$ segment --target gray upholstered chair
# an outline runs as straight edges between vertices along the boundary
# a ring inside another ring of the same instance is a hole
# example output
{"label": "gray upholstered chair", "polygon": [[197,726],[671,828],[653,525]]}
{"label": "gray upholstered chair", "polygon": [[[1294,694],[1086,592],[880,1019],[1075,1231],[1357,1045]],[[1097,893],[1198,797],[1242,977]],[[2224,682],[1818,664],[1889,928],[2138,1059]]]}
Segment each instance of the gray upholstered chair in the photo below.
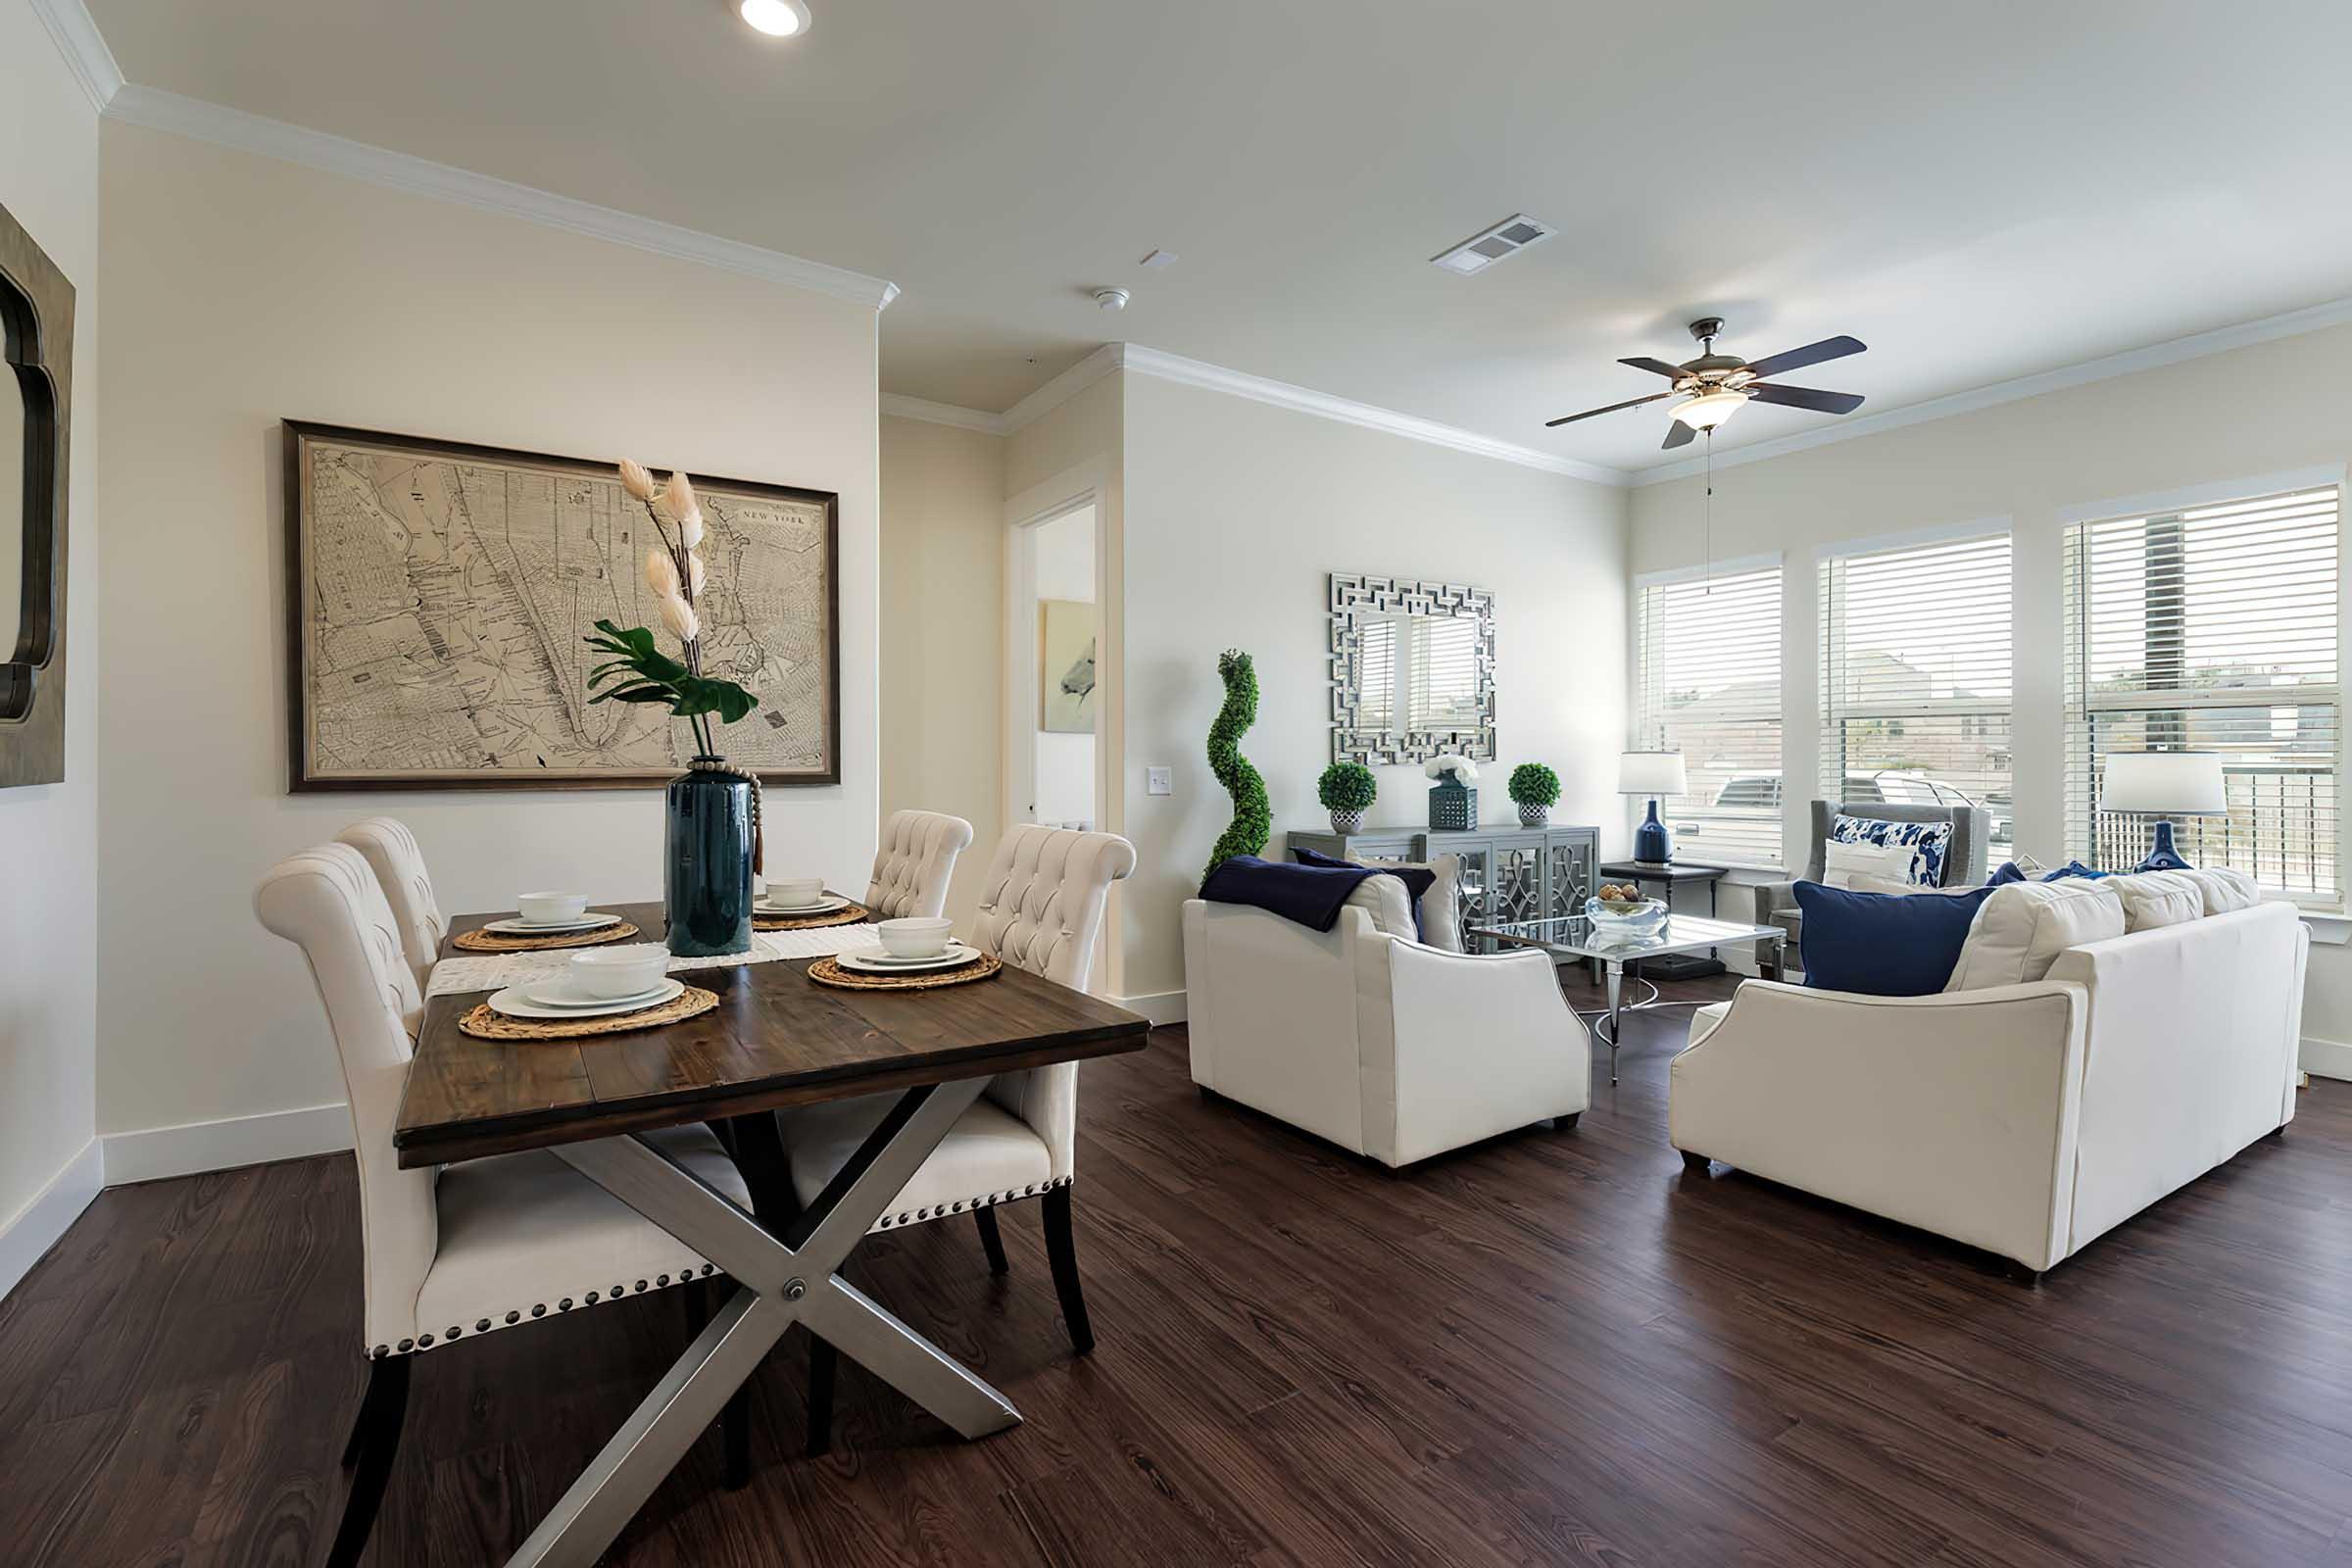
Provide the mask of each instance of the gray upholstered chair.
{"label": "gray upholstered chair", "polygon": [[[1911,805],[1877,802],[1832,803],[1818,799],[1811,802],[1811,844],[1804,879],[1819,882],[1825,874],[1826,846],[1836,816],[1841,813],[1865,819],[1903,822],[1954,822],[1955,830],[1945,858],[1941,886],[1968,887],[1983,884],[1987,874],[1987,855],[1991,829],[1990,815],[1983,807]],[[1760,884],[1755,889],[1757,923],[1777,926],[1787,932],[1790,956],[1801,963],[1801,915],[1793,896],[1793,881]]]}

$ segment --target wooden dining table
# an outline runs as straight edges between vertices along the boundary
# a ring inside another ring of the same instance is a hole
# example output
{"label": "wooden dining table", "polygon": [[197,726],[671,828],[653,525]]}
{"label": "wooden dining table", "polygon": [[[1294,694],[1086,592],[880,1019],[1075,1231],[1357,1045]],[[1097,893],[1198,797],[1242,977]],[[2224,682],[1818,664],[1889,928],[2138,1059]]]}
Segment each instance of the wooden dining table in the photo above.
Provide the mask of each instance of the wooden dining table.
{"label": "wooden dining table", "polygon": [[[665,1027],[576,1039],[494,1043],[463,1034],[457,1023],[487,992],[440,995],[427,1002],[393,1138],[404,1169],[524,1150],[547,1150],[719,1268],[738,1288],[509,1562],[589,1568],[790,1327],[800,1322],[969,1440],[1005,1429],[1020,1419],[1006,1398],[840,1276],[843,1261],[995,1074],[1143,1049],[1149,1020],[1008,964],[987,981],[927,990],[848,992],[808,980],[807,957],[679,971],[680,979],[717,994],[716,1008]],[[892,1091],[895,1105],[813,1203],[795,1203],[769,1111]],[[701,1122],[724,1128],[755,1202],[753,1214],[670,1159],[641,1134]],[[597,905],[623,916],[656,942],[665,930],[661,904]],[[454,920],[450,939],[502,916],[493,912]]]}

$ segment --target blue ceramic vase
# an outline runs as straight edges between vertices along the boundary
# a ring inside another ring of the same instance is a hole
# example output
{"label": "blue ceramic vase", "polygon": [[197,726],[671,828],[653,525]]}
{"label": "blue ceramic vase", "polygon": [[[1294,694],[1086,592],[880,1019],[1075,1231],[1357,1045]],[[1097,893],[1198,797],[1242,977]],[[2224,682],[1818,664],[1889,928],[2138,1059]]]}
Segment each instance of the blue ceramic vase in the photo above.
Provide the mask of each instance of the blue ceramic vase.
{"label": "blue ceramic vase", "polygon": [[720,759],[698,756],[693,768],[666,786],[665,895],[668,950],[679,956],[712,956],[749,951],[752,939],[754,812],[752,781],[712,767]]}

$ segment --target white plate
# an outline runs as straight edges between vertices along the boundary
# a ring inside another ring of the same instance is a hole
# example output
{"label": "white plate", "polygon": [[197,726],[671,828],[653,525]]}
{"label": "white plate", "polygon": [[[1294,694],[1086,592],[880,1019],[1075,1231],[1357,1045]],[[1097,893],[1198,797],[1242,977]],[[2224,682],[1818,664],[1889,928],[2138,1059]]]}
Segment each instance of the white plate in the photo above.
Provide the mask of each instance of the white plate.
{"label": "white plate", "polygon": [[910,960],[891,957],[880,948],[858,950],[837,955],[837,960],[844,969],[865,973],[920,972],[970,963],[982,956],[979,950],[957,941],[951,941],[948,953],[936,957]]}
{"label": "white plate", "polygon": [[493,1010],[507,1016],[529,1019],[556,1019],[604,1016],[637,1011],[668,1002],[684,992],[684,983],[668,978],[651,996],[651,1000],[581,1005],[551,1006],[534,1002],[526,996],[524,987],[514,987],[498,992],[487,1003]]}
{"label": "white plate", "polygon": [[481,929],[502,934],[518,935],[557,935],[596,929],[620,922],[621,918],[618,914],[592,911],[575,921],[552,923],[535,923],[513,917],[489,922]]}
{"label": "white plate", "polygon": [[848,906],[850,901],[840,896],[829,895],[814,905],[792,907],[777,906],[764,902],[755,903],[755,913],[767,916],[804,916],[837,911]]}
{"label": "white plate", "polygon": [[564,1008],[568,1011],[612,1006],[640,1006],[657,1004],[671,995],[666,989],[672,982],[667,979],[642,991],[618,998],[593,999],[572,992],[562,977],[516,987],[527,1001],[535,1005]]}

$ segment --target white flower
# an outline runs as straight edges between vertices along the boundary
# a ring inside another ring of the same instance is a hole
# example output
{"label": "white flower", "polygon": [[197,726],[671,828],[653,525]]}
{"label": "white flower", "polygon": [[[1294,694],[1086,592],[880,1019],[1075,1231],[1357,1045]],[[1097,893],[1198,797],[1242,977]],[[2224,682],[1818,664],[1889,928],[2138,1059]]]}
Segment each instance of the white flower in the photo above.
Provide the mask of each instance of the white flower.
{"label": "white flower", "polygon": [[660,599],[679,595],[680,581],[675,564],[666,550],[658,548],[648,552],[645,564],[645,576],[648,586]]}
{"label": "white flower", "polygon": [[699,515],[699,507],[690,481],[681,469],[671,473],[664,487],[663,501],[671,516],[681,521],[690,514]]}
{"label": "white flower", "polygon": [[705,564],[699,554],[688,554],[688,582],[691,598],[698,600],[704,595],[706,579]]}
{"label": "white flower", "polygon": [[618,466],[619,478],[624,490],[633,498],[641,503],[651,501],[654,494],[654,483],[649,471],[633,460],[623,459]]}
{"label": "white flower", "polygon": [[680,597],[673,594],[662,599],[660,606],[661,618],[666,627],[683,643],[693,643],[699,635],[699,620],[693,609]]}
{"label": "white flower", "polygon": [[1433,759],[1425,764],[1425,775],[1436,780],[1450,774],[1456,782],[1465,786],[1477,781],[1478,775],[1475,765],[1466,758],[1448,755]]}
{"label": "white flower", "polygon": [[682,515],[678,518],[682,543],[689,552],[697,550],[705,535],[704,521],[698,508]]}

